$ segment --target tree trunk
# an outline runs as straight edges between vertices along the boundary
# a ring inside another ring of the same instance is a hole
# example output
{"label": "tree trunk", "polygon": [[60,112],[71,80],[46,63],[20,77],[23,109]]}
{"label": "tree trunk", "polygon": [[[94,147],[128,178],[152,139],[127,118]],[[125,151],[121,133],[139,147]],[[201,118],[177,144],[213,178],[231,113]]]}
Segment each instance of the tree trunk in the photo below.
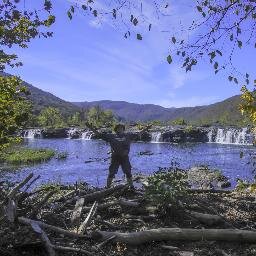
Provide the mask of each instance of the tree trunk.
{"label": "tree trunk", "polygon": [[132,245],[137,245],[153,241],[173,240],[194,241],[208,240],[211,241],[222,241],[255,243],[256,241],[256,232],[243,230],[231,229],[191,229],[169,228],[161,228],[157,229],[154,229],[137,232],[127,233],[114,232],[102,231],[96,231],[91,234],[92,238],[97,239],[104,240],[114,236],[116,237],[111,241],[117,242],[121,242]]}

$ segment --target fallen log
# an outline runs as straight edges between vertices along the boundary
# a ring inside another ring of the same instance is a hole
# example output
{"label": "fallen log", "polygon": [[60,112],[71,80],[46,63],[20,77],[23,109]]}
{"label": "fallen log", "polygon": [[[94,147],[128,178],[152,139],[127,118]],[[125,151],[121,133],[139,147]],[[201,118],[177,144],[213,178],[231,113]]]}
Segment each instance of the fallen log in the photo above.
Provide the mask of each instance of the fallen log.
{"label": "fallen log", "polygon": [[23,186],[24,186],[30,181],[33,176],[33,173],[30,174],[21,182],[15,187],[13,188],[7,196],[9,199],[13,199],[15,196]]}
{"label": "fallen log", "polygon": [[87,192],[83,191],[80,192],[80,195],[68,200],[62,205],[55,210],[58,211],[62,211],[66,206],[70,204],[74,204],[79,198],[83,197],[84,199],[84,203],[89,203],[91,202],[100,200],[110,195],[119,191],[121,191],[126,188],[127,188],[127,185],[121,185],[123,184],[109,188],[105,189],[91,193],[87,194]]}
{"label": "fallen log", "polygon": [[143,230],[145,231],[126,233],[117,232],[99,231],[95,231],[91,233],[91,238],[98,240],[105,240],[115,235],[115,238],[111,241],[116,242],[120,242],[132,245],[137,245],[153,241],[181,240],[186,241],[199,241],[203,240],[216,241],[241,242],[251,243],[255,243],[256,239],[256,232],[243,230],[231,229],[192,229],[170,228],[158,228],[160,229]]}
{"label": "fallen log", "polygon": [[84,238],[88,237],[74,232],[73,232],[63,229],[62,228],[51,225],[49,225],[41,221],[37,221],[33,220],[23,217],[18,217],[18,222],[22,224],[29,225],[31,225],[32,221],[33,223],[37,223],[40,227],[48,229],[57,233],[62,233],[60,234],[66,235],[72,237],[80,238]]}
{"label": "fallen log", "polygon": [[54,256],[56,255],[51,243],[46,233],[42,230],[37,221],[31,221],[30,224],[32,228],[40,237],[44,245],[49,256]]}
{"label": "fallen log", "polygon": [[202,223],[207,225],[210,226],[217,224],[223,223],[225,222],[223,218],[222,217],[218,215],[206,214],[193,211],[188,211],[189,215],[190,215],[195,218]]}
{"label": "fallen log", "polygon": [[71,217],[71,223],[72,225],[77,224],[78,224],[79,221],[81,217],[83,207],[84,203],[84,198],[79,198],[77,201]]}
{"label": "fallen log", "polygon": [[37,215],[39,211],[48,201],[53,195],[54,193],[55,195],[56,191],[52,191],[48,192],[42,200],[31,208],[33,209],[30,216],[33,218]]}
{"label": "fallen log", "polygon": [[92,207],[85,220],[80,226],[78,230],[79,235],[80,234],[83,234],[87,226],[89,226],[91,221],[97,210],[97,205],[99,204],[95,201]]}

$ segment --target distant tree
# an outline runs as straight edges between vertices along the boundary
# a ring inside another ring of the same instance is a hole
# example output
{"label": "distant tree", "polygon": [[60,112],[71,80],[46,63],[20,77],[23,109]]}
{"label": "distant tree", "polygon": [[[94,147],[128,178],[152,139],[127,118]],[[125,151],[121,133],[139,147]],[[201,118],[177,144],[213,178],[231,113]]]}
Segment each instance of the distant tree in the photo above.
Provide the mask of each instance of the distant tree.
{"label": "distant tree", "polygon": [[64,126],[64,120],[60,112],[57,108],[50,107],[46,107],[48,108],[43,109],[38,117],[38,122],[41,126],[49,128],[59,128]]}
{"label": "distant tree", "polygon": [[111,127],[116,121],[116,120],[111,110],[104,110],[98,106],[97,106],[95,107],[90,108],[87,114],[87,121],[93,125],[95,127],[99,128],[104,126],[105,127]]}
{"label": "distant tree", "polygon": [[75,112],[72,116],[68,117],[67,123],[68,125],[79,126],[82,124],[81,114],[79,112]]}
{"label": "distant tree", "polygon": [[172,124],[175,125],[187,125],[187,122],[182,118],[178,118],[169,122]]}

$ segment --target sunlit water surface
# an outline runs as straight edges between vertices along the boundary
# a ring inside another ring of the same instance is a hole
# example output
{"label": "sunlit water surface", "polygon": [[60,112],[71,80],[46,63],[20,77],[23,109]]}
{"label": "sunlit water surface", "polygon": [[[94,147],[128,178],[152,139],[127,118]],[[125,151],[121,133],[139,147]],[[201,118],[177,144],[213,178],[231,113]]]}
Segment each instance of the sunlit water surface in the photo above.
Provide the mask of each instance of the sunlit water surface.
{"label": "sunlit water surface", "polygon": [[[130,157],[133,169],[133,173],[142,173],[149,174],[157,171],[159,167],[170,167],[173,162],[177,162],[181,168],[187,168],[198,165],[209,165],[209,167],[222,170],[225,175],[230,178],[233,186],[237,178],[250,179],[254,176],[252,172],[252,165],[248,164],[249,160],[248,154],[253,152],[256,148],[252,146],[234,145],[227,145],[206,143],[186,144],[152,143],[133,143],[131,147]],[[0,172],[0,179],[7,179],[13,181],[17,181],[22,179],[32,171],[35,175],[40,175],[41,179],[37,181],[37,184],[50,182],[71,183],[78,181],[85,181],[92,185],[103,186],[105,183],[108,171],[109,159],[109,145],[103,141],[99,140],[91,140],[51,139],[28,139],[24,142],[27,147],[38,148],[50,148],[60,152],[68,152],[68,157],[64,160],[53,159],[46,163],[22,167],[13,171],[7,170]],[[153,155],[139,155],[139,152],[150,151]],[[241,160],[240,153],[242,150],[245,156]],[[119,171],[117,178],[122,178],[122,172]]]}

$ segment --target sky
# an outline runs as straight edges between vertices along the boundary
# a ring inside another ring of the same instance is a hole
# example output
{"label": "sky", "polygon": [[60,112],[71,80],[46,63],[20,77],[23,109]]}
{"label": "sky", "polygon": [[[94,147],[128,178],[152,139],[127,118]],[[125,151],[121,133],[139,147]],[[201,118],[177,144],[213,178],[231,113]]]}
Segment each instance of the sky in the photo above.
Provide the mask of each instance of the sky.
{"label": "sky", "polygon": [[[66,14],[70,3],[62,0],[54,0],[53,12],[56,16],[56,22],[51,29],[54,33],[53,37],[49,39],[37,39],[31,42],[27,49],[14,48],[24,65],[20,68],[5,70],[9,73],[18,75],[27,82],[41,89],[49,92],[65,100],[74,102],[79,101],[114,100],[146,104],[155,104],[167,107],[179,107],[205,105],[217,102],[240,93],[240,87],[228,81],[226,72],[215,75],[207,61],[202,61],[192,72],[186,73],[180,67],[180,63],[175,62],[170,65],[166,61],[170,48],[170,34],[162,31],[166,29],[180,32],[180,21],[184,24],[190,24],[197,14],[193,6],[188,6],[188,0],[170,1],[170,10],[167,16],[158,19],[155,14],[145,2],[145,12],[152,23],[152,32],[144,32],[142,41],[136,40],[134,36],[126,40],[123,35],[122,26],[115,25],[108,19],[99,21],[93,17],[87,15],[83,15],[79,11],[70,22]],[[243,68],[253,69],[253,62],[247,58],[253,53],[249,50],[237,55],[237,64]],[[26,0],[27,7],[31,1]]]}

